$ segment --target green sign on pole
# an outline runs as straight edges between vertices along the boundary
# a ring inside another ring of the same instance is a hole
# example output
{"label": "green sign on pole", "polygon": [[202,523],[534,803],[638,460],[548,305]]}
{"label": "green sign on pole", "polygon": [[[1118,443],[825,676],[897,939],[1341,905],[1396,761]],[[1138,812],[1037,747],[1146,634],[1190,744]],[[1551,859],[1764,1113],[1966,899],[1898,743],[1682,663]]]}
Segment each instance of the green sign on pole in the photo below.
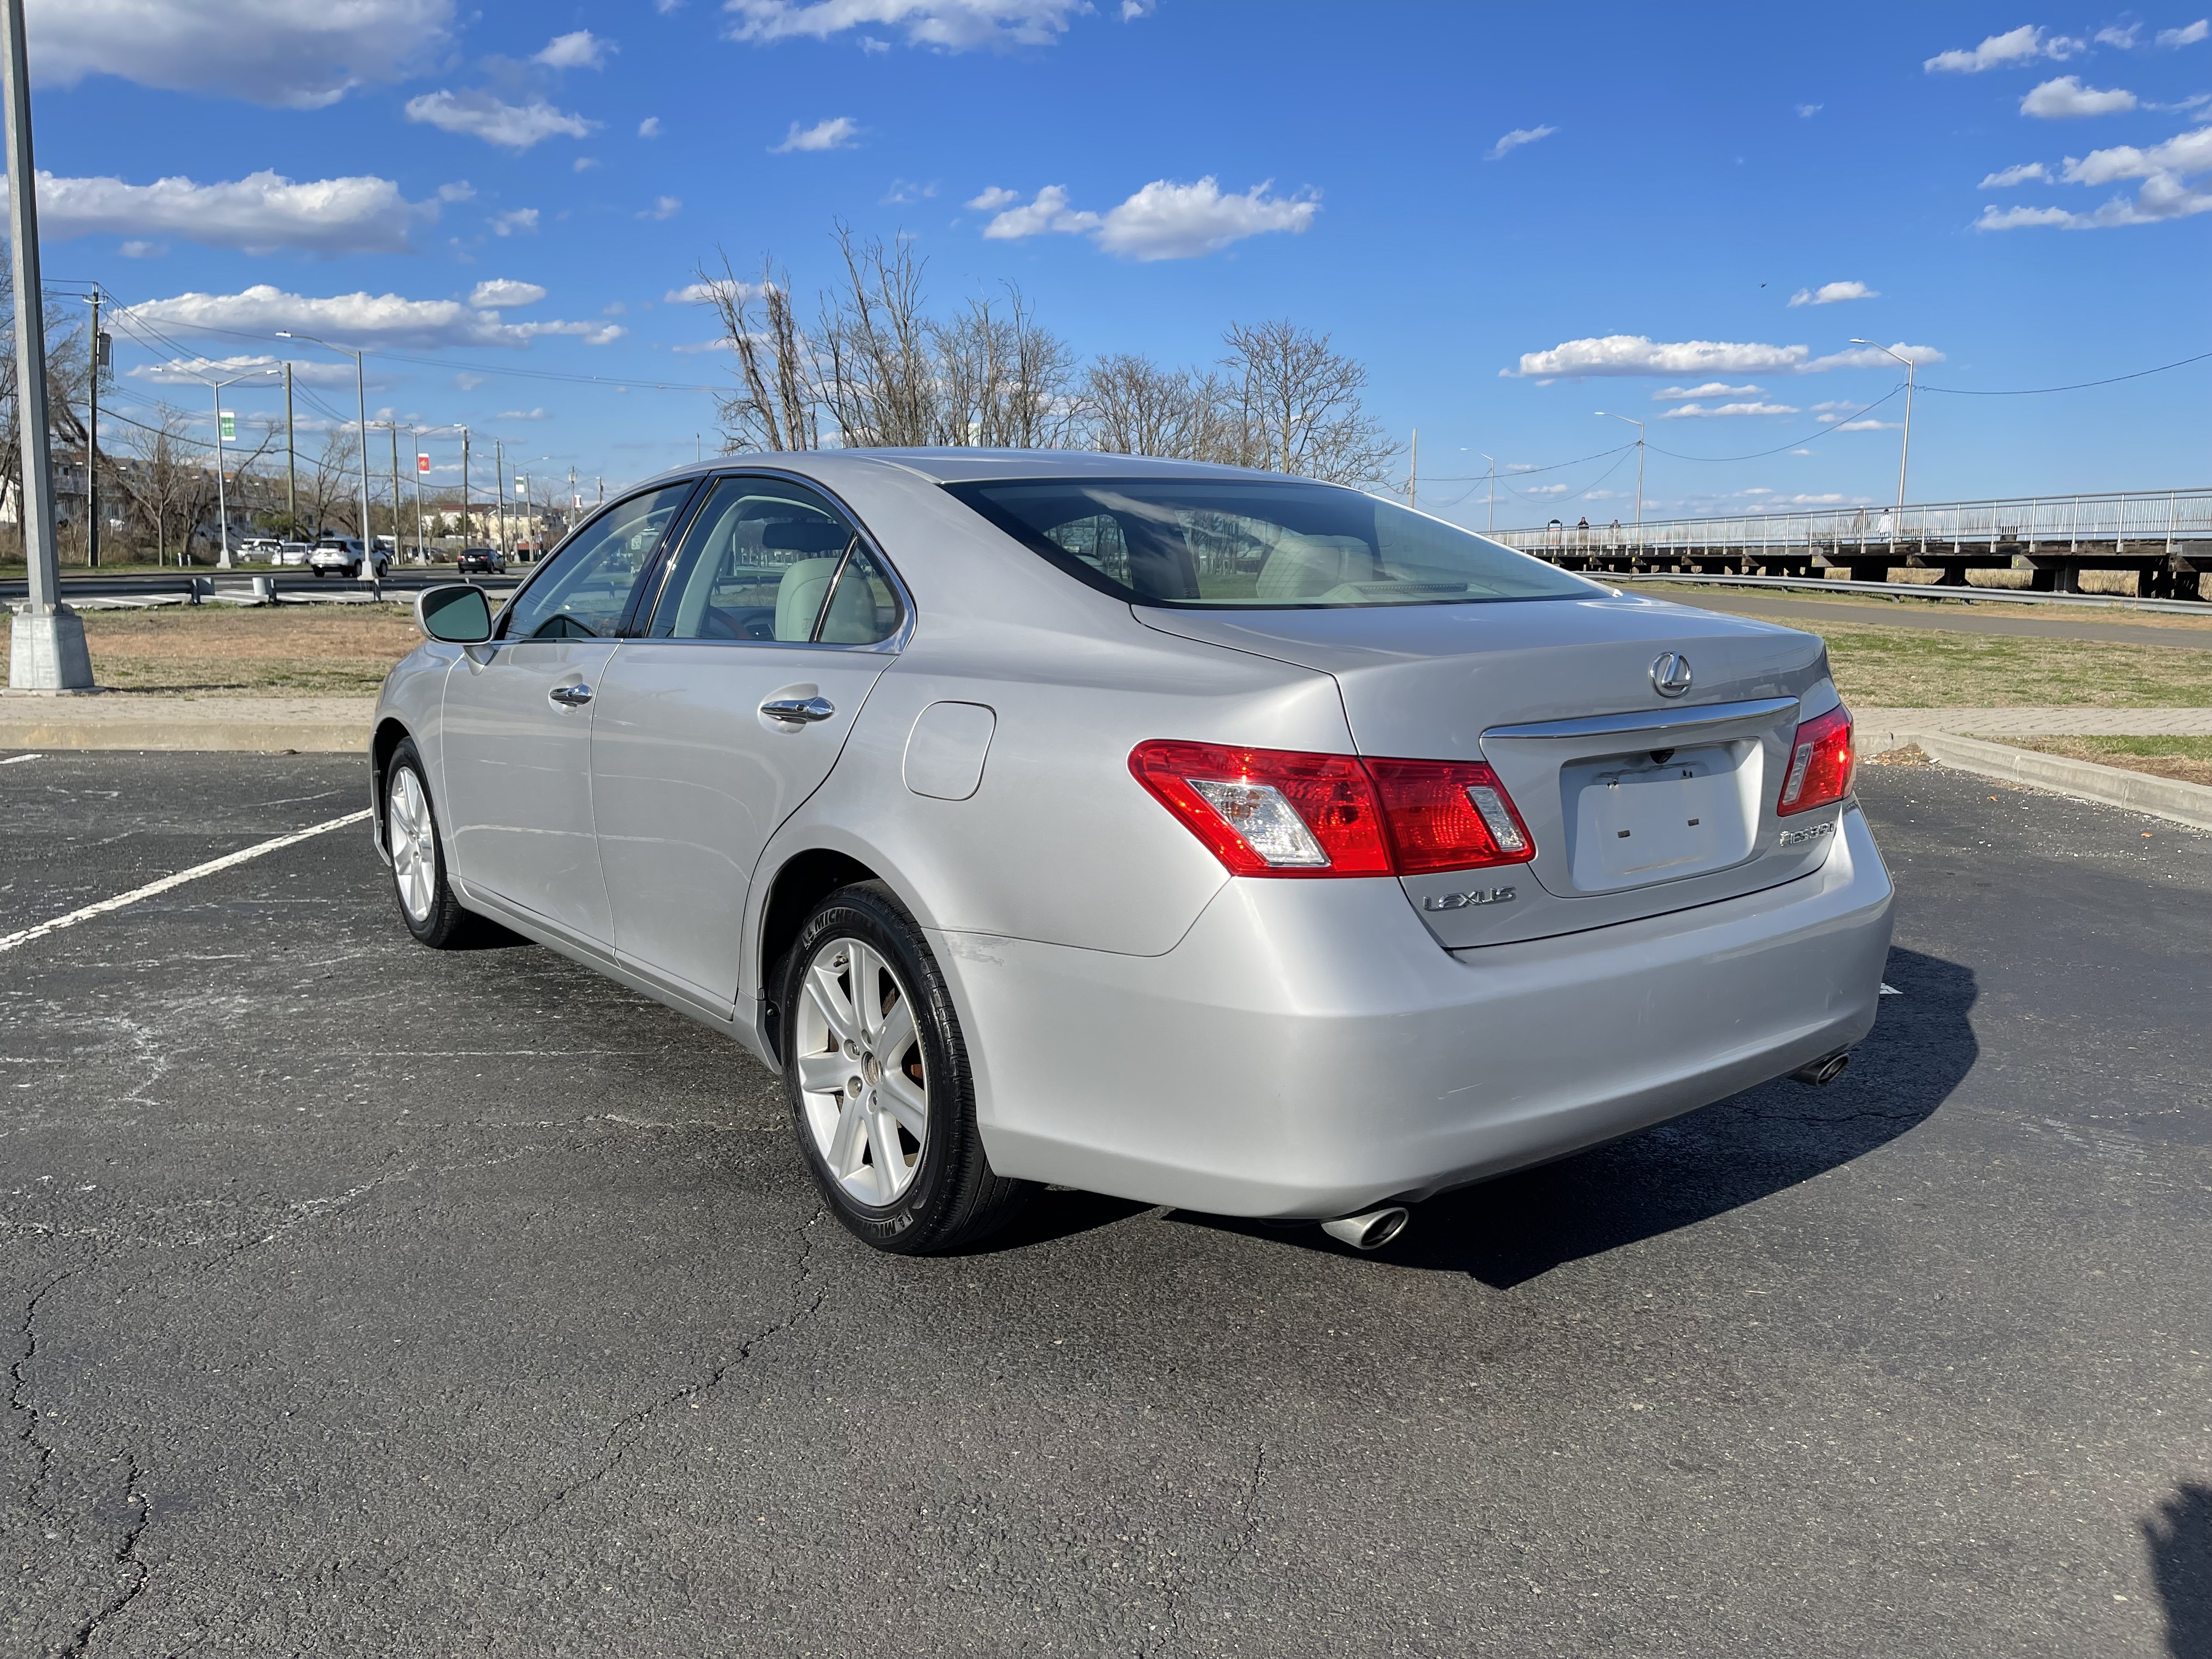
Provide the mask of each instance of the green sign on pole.
{"label": "green sign on pole", "polygon": [[220,416],[220,441],[225,442],[234,441],[237,434],[234,414],[224,411]]}

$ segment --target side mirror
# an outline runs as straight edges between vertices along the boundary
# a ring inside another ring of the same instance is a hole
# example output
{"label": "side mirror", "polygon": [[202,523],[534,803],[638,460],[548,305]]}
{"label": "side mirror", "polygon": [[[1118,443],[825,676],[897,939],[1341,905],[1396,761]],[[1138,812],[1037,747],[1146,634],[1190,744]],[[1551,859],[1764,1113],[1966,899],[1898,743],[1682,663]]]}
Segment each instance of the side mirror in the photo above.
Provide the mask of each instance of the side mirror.
{"label": "side mirror", "polygon": [[422,633],[430,640],[462,644],[482,643],[490,639],[492,617],[484,591],[470,584],[453,584],[432,587],[420,592],[415,600],[416,620]]}

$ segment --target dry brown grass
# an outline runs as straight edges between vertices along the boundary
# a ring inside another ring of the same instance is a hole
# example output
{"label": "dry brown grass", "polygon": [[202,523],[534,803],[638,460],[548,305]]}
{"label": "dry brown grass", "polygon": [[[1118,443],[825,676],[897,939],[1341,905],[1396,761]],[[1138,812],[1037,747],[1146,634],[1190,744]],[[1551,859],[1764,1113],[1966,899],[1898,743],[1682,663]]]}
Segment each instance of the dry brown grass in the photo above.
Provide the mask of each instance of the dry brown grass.
{"label": "dry brown grass", "polygon": [[245,607],[222,605],[179,606],[138,611],[80,611],[96,678],[101,684],[118,689],[233,695],[254,692],[339,696],[374,696],[392,665],[422,641],[407,607],[385,605]]}
{"label": "dry brown grass", "polygon": [[2212,652],[2198,649],[2021,636],[1890,629],[1824,623],[1814,629],[1826,639],[1836,683],[1847,702],[1864,706],[1912,708],[2037,706],[2127,708],[2212,706]]}

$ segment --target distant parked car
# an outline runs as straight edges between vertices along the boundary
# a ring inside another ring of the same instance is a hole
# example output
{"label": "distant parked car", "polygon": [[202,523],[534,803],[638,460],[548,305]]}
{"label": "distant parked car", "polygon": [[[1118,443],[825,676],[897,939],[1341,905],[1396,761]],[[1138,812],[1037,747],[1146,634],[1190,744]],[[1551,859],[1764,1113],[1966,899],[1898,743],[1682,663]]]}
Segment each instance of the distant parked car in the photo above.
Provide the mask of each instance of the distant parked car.
{"label": "distant parked car", "polygon": [[495,547],[479,546],[464,548],[456,557],[456,567],[460,574],[501,574],[507,568],[504,556]]}
{"label": "distant parked car", "polygon": [[275,563],[283,544],[273,538],[247,538],[240,540],[234,550],[241,561],[261,561]]}
{"label": "distant parked car", "polygon": [[312,549],[308,543],[287,541],[281,544],[277,553],[271,557],[271,565],[304,567],[308,563]]}
{"label": "distant parked car", "polygon": [[391,557],[380,548],[365,556],[361,540],[351,537],[325,537],[318,542],[307,561],[318,578],[335,573],[356,580],[372,572],[379,579],[388,570]]}

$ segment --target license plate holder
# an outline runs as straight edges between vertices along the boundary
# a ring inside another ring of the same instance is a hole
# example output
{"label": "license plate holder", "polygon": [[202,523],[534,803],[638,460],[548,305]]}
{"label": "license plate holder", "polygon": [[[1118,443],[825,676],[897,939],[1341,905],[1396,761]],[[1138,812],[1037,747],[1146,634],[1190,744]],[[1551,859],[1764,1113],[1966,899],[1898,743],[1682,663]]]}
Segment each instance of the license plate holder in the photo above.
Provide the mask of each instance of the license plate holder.
{"label": "license plate holder", "polygon": [[1739,862],[1751,853],[1756,804],[1747,798],[1740,750],[1754,745],[1728,744],[1671,751],[1609,757],[1567,768],[1572,882],[1581,892],[1605,892],[1698,874]]}

